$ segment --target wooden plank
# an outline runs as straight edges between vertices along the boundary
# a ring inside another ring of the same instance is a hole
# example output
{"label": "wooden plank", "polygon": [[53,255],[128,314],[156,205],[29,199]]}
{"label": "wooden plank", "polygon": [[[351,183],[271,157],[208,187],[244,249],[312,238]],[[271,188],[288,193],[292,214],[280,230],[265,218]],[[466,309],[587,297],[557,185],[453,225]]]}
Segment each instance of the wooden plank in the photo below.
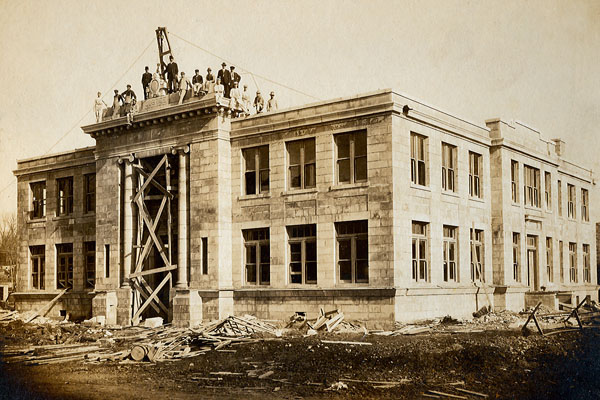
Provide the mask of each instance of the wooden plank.
{"label": "wooden plank", "polygon": [[167,282],[169,279],[170,281],[170,275],[167,275],[157,287],[154,291],[136,312],[133,318],[135,320],[137,320],[145,309],[153,300],[157,298],[158,294],[158,293]]}
{"label": "wooden plank", "polygon": [[[175,196],[155,180],[151,180],[150,183],[162,193],[166,196],[172,198]],[[137,168],[139,173],[146,178],[150,175],[149,174],[139,167],[134,165],[135,168]],[[141,191],[137,193],[143,193]]]}
{"label": "wooden plank", "polygon": [[[143,286],[136,280],[132,280],[132,282],[136,291],[139,295],[145,299],[147,299],[152,292],[152,288],[141,278],[144,283],[146,283],[147,287],[145,288],[148,292],[148,294],[143,291]],[[154,303],[151,303],[152,308],[158,313],[160,314],[160,309],[158,305],[153,302]]]}
{"label": "wooden plank", "polygon": [[458,391],[475,396],[484,398],[488,398],[489,396],[486,394],[481,393],[465,389],[459,388],[454,388]]}
{"label": "wooden plank", "polygon": [[176,269],[177,269],[177,265],[172,265],[170,266],[157,268],[146,270],[141,271],[130,274],[130,277],[133,278],[139,277],[152,274],[170,271]]}
{"label": "wooden plank", "polygon": [[[141,256],[137,260],[136,265],[135,272],[139,272],[143,267],[143,263],[148,255],[151,248],[152,239],[150,235],[149,235],[143,248]],[[151,229],[155,231],[160,223],[160,218],[167,202],[164,196],[156,215]],[[141,225],[140,234],[144,234],[142,233],[144,224],[143,219],[140,219]]]}
{"label": "wooden plank", "polygon": [[532,317],[534,322],[539,332],[543,337],[544,335],[544,333],[536,316],[534,312],[532,315]]}
{"label": "wooden plank", "polygon": [[[147,188],[154,180],[154,178],[162,166],[167,160],[168,156],[165,154],[163,157],[151,173],[147,176],[146,175],[146,180],[134,197],[133,201],[136,202],[139,198],[139,197]],[[143,174],[147,174],[146,173],[141,167],[136,167],[139,168],[139,172]]]}
{"label": "wooden plank", "polygon": [[404,379],[404,378],[399,381],[384,381],[364,380],[363,380],[343,378],[339,380],[346,382],[365,383],[373,384],[392,385],[397,385],[410,383],[413,380],[409,379]]}
{"label": "wooden plank", "polygon": [[464,400],[468,400],[468,397],[463,396],[459,395],[456,395],[443,392],[431,390],[428,391],[428,392],[436,395],[448,397],[458,399]]}
{"label": "wooden plank", "polygon": [[321,340],[322,343],[332,344],[336,344],[355,345],[372,345],[372,343],[368,342],[361,342],[343,341],[339,341],[325,340]]}
{"label": "wooden plank", "polygon": [[[158,250],[161,257],[166,265],[170,265],[170,261],[166,256],[164,251],[165,247],[160,238],[156,234],[154,230],[148,228],[148,231],[152,238]],[[138,200],[139,209],[138,211],[146,223],[147,226],[149,227],[153,226],[153,222],[150,216],[149,217],[149,212],[142,200]]]}
{"label": "wooden plank", "polygon": [[67,288],[62,291],[48,303],[38,310],[31,316],[24,321],[26,323],[30,322],[37,317],[41,315],[42,316],[46,314],[51,308],[69,289],[70,288]]}
{"label": "wooden plank", "polygon": [[524,330],[527,326],[530,321],[533,317],[535,313],[538,309],[541,306],[542,302],[538,302],[534,309],[530,314],[528,318],[524,324],[521,329]]}

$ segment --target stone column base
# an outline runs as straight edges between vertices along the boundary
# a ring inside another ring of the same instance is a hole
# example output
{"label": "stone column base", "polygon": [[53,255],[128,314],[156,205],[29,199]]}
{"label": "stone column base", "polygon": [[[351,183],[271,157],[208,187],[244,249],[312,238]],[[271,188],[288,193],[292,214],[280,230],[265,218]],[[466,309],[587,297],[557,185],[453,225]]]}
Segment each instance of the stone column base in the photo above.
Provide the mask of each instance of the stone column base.
{"label": "stone column base", "polygon": [[224,319],[231,315],[234,315],[234,307],[233,294],[233,290],[219,290],[218,305],[219,319]]}
{"label": "stone column base", "polygon": [[192,327],[202,323],[202,299],[197,290],[179,289],[174,288],[175,294],[173,297],[173,310],[172,325],[175,327]]}
{"label": "stone column base", "polygon": [[97,292],[92,301],[92,312],[93,316],[104,316],[106,321],[106,325],[117,325],[117,306],[118,302],[117,295],[116,291],[112,290],[110,291]]}
{"label": "stone column base", "polygon": [[132,310],[133,290],[129,287],[124,287],[116,290],[116,294],[118,302],[116,312],[117,324],[123,326],[131,326]]}

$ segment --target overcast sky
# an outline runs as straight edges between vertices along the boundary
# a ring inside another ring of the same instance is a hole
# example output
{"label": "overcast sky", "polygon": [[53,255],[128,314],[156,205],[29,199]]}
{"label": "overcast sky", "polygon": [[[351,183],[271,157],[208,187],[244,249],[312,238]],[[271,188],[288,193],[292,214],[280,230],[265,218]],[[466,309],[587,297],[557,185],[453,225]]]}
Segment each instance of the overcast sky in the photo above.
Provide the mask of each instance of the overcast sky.
{"label": "overcast sky", "polygon": [[[78,128],[93,121],[92,103],[97,91],[102,91],[108,104],[113,87],[123,90],[128,82],[141,95],[140,77],[146,64],[155,69],[157,58],[155,27],[166,25],[180,70],[192,75],[195,68],[217,70],[223,59],[234,63],[251,90],[277,91],[280,108],[390,87],[482,125],[489,118],[517,119],[541,131],[544,138],[564,138],[568,157],[599,172],[600,83],[600,0],[403,1],[198,1],[52,1],[0,0],[0,211],[16,211],[16,186],[12,173],[18,159],[88,146],[95,143]],[[315,97],[310,97],[264,80],[262,76]],[[186,41],[218,56],[211,55]]]}

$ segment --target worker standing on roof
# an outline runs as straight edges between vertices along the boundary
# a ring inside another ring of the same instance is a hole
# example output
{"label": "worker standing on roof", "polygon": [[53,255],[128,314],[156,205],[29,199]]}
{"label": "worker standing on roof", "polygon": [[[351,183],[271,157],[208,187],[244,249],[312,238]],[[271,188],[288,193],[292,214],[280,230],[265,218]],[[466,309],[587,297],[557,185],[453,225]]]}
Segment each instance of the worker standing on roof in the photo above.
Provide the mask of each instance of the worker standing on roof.
{"label": "worker standing on roof", "polygon": [[[230,71],[226,69],[226,64],[224,61],[222,64],[222,69],[218,71],[217,79],[221,78],[221,82],[224,87],[224,93],[225,97],[229,97],[229,92],[231,88],[231,76]],[[216,92],[216,87],[215,90]]]}
{"label": "worker standing on roof", "polygon": [[278,108],[278,104],[276,98],[275,100],[275,95],[274,91],[271,91],[270,94],[270,98],[267,103],[267,112],[276,111]]}
{"label": "worker standing on roof", "polygon": [[94,109],[97,123],[101,122],[102,120],[103,109],[108,107],[107,105],[101,97],[101,92],[97,92],[97,97],[94,101]]}
{"label": "worker standing on roof", "polygon": [[174,61],[174,57],[170,55],[169,59],[170,61],[166,68],[168,84],[167,88],[169,94],[175,92],[177,88],[177,76],[179,72],[177,63]]}
{"label": "worker standing on roof", "polygon": [[137,100],[135,92],[131,89],[131,85],[127,84],[127,89],[122,95],[123,100],[124,104],[124,111],[127,117],[128,124],[131,124],[133,121],[133,108]]}
{"label": "worker standing on roof", "polygon": [[241,76],[236,72],[233,70],[236,68],[232,65],[231,67],[230,65],[231,86],[232,89],[234,87],[234,83],[237,83],[239,88],[239,84],[241,80]]}
{"label": "worker standing on roof", "polygon": [[218,102],[224,95],[224,85],[221,84],[221,78],[218,77],[217,80],[215,87],[214,85],[215,97],[217,101]]}
{"label": "worker standing on roof", "polygon": [[114,90],[113,107],[113,111],[112,118],[115,119],[120,117],[120,108],[123,103],[123,99],[121,95],[119,93],[117,89]]}
{"label": "worker standing on roof", "polygon": [[144,95],[144,100],[148,99],[149,95],[149,86],[152,80],[152,75],[149,71],[149,67],[147,66],[146,65],[145,70],[145,71],[142,76],[141,82],[143,87]]}
{"label": "worker standing on roof", "polygon": [[179,100],[178,104],[182,104],[187,91],[188,90],[193,88],[192,84],[190,82],[189,78],[186,77],[184,72],[182,70],[181,75],[181,77],[179,81]]}
{"label": "worker standing on roof", "polygon": [[260,90],[257,90],[255,99],[254,100],[254,106],[256,110],[257,113],[262,113],[262,112],[264,108],[264,99],[261,94]]}
{"label": "worker standing on roof", "polygon": [[208,68],[207,69],[207,73],[204,84],[203,85],[203,91],[206,93],[210,93],[214,91],[215,80],[214,76],[210,67]]}
{"label": "worker standing on roof", "polygon": [[192,83],[195,97],[196,96],[200,96],[200,92],[202,91],[203,82],[203,78],[199,73],[199,69],[195,69],[195,74],[192,78]]}
{"label": "worker standing on roof", "polygon": [[230,97],[231,99],[230,104],[230,108],[233,109],[238,109],[242,108],[242,95],[238,86],[238,82],[233,81],[233,87],[230,92]]}
{"label": "worker standing on roof", "polygon": [[250,99],[250,95],[247,89],[248,89],[248,85],[244,83],[244,87],[241,97],[242,95],[242,107],[244,111],[244,112],[247,116],[250,115],[250,106],[251,102]]}

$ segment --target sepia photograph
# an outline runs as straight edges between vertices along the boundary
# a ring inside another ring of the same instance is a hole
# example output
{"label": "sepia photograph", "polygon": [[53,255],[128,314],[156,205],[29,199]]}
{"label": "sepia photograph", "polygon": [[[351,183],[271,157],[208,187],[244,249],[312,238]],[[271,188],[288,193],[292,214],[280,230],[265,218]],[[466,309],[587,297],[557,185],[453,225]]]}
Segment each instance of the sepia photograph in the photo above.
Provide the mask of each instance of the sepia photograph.
{"label": "sepia photograph", "polygon": [[588,400],[600,398],[600,188],[600,0],[234,0],[225,2],[178,0],[0,0],[0,365],[0,400],[215,399],[532,399]]}

